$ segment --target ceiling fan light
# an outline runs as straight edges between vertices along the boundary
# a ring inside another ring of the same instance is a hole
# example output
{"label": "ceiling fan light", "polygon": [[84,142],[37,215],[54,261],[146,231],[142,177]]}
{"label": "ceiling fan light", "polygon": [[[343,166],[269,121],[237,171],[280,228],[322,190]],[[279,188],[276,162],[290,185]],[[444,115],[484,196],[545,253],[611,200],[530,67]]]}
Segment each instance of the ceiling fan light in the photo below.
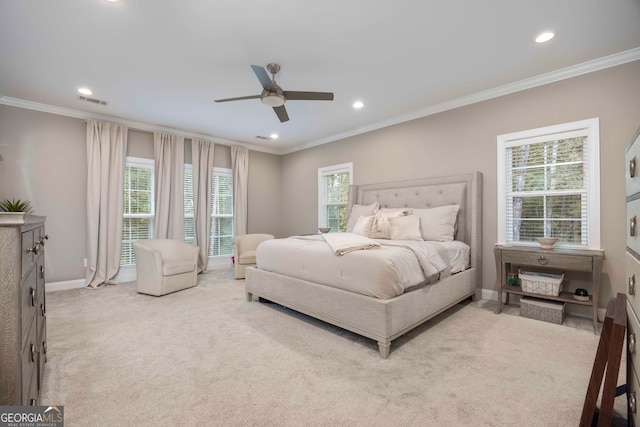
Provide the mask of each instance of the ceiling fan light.
{"label": "ceiling fan light", "polygon": [[269,92],[262,97],[261,100],[264,104],[273,107],[277,107],[281,106],[285,104],[285,99],[283,95],[275,92]]}

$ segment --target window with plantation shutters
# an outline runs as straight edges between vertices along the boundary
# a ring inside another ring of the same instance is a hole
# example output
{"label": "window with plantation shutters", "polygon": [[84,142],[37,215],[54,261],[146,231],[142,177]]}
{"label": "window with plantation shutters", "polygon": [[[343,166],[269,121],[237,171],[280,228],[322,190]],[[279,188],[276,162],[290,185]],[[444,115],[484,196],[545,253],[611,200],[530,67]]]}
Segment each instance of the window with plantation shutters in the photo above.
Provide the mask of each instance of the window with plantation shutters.
{"label": "window with plantation shutters", "polygon": [[231,169],[214,168],[214,172],[212,180],[212,219],[211,236],[209,252],[209,256],[232,255],[233,223],[233,185]]}
{"label": "window with plantation shutters", "polygon": [[184,240],[188,243],[195,244],[194,203],[192,164],[185,164],[184,169]]}
{"label": "window with plantation shutters", "polygon": [[[212,182],[211,220],[212,222],[209,251],[209,256],[224,256],[232,254],[233,225],[233,194],[231,170],[214,167]],[[195,244],[194,200],[193,191],[193,177],[191,164],[185,164],[184,177],[184,222],[185,240],[186,242]]]}
{"label": "window with plantation shutters", "polygon": [[537,244],[536,237],[558,237],[557,246],[582,247],[600,249],[599,202],[599,128],[598,119],[588,120],[499,136],[498,143],[498,242],[504,244]]}
{"label": "window with plantation shutters", "polygon": [[338,165],[320,168],[318,170],[318,227],[329,227],[332,232],[344,232],[346,229],[347,218],[349,185],[352,184],[353,168],[352,162]]}
{"label": "window with plantation shutters", "polygon": [[133,248],[133,242],[142,239],[148,239],[153,237],[154,204],[154,161],[150,159],[127,157],[126,159],[124,176],[122,241],[120,259],[120,265],[128,265],[135,264],[135,258]]}

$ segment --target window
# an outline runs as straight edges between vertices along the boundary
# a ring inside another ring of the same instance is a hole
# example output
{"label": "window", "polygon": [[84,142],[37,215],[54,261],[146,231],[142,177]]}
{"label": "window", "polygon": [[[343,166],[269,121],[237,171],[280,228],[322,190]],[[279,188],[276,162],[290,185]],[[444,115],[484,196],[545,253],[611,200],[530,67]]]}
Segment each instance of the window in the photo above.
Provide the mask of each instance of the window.
{"label": "window", "polygon": [[332,232],[346,231],[349,185],[352,185],[353,167],[352,162],[338,165],[321,168],[318,169],[318,227],[330,227]]}
{"label": "window", "polygon": [[153,237],[154,203],[154,161],[150,159],[127,157],[125,165],[122,241],[120,260],[120,265],[128,265],[135,264],[135,260],[133,248],[133,242],[140,239],[148,239]]}
{"label": "window", "polygon": [[184,241],[195,245],[195,230],[194,207],[193,180],[192,164],[185,164],[184,169]]}
{"label": "window", "polygon": [[498,242],[509,244],[534,244],[536,237],[558,237],[558,245],[600,249],[599,146],[599,123],[598,118],[498,136]]}
{"label": "window", "polygon": [[233,225],[233,185],[231,169],[214,168],[214,172],[212,184],[212,222],[211,239],[209,251],[209,256],[232,255]]}
{"label": "window", "polygon": [[[214,167],[214,171],[212,179],[212,203],[211,210],[212,214],[211,219],[212,223],[209,252],[209,256],[232,255],[233,223],[233,202],[232,179],[231,170]],[[185,241],[189,243],[195,244],[194,199],[193,190],[193,176],[191,164],[185,164],[184,179],[184,213]]]}

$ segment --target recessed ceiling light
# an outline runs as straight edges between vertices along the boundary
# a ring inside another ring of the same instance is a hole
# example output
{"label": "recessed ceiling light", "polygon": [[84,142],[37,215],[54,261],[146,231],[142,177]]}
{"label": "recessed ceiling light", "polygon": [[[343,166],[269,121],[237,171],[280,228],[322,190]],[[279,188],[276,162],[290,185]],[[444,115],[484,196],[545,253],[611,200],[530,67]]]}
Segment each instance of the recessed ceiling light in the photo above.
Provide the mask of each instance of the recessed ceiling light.
{"label": "recessed ceiling light", "polygon": [[538,35],[535,40],[538,43],[543,43],[548,41],[554,38],[555,34],[554,32],[548,31],[546,32],[544,32]]}
{"label": "recessed ceiling light", "polygon": [[364,105],[361,101],[357,101],[353,103],[353,108],[358,109],[362,108]]}
{"label": "recessed ceiling light", "polygon": [[278,139],[279,135],[276,133],[272,133],[270,136],[271,139]]}
{"label": "recessed ceiling light", "polygon": [[87,95],[92,95],[92,91],[89,88],[83,87],[77,89],[80,94]]}
{"label": "recessed ceiling light", "polygon": [[111,3],[117,3],[121,1],[119,0],[105,0],[106,2]]}

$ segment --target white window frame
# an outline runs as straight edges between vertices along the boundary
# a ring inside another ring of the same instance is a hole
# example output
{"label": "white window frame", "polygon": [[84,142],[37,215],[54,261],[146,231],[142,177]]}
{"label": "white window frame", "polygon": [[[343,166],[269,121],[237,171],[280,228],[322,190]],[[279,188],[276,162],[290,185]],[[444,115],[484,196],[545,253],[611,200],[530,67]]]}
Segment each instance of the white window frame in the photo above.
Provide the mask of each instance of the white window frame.
{"label": "white window frame", "polygon": [[[219,218],[231,218],[234,222],[233,203],[232,199],[232,214],[215,214],[213,210],[213,206],[215,202],[214,199],[215,194],[212,194],[211,226],[210,244],[208,252],[210,259],[222,258],[226,258],[233,253],[218,255],[211,255],[211,242],[213,242],[214,233],[214,229],[213,225],[214,219]],[[215,167],[213,169],[213,176],[226,176],[232,178],[232,170],[227,168]],[[233,224],[232,226],[232,239],[233,237]],[[214,191],[213,184],[212,186],[212,192]],[[232,196],[233,198],[233,191]]]}
{"label": "white window frame", "polygon": [[[151,212],[150,214],[124,214],[124,205],[122,215],[123,219],[142,218],[148,218],[150,226],[150,238],[153,238],[155,215],[155,163],[153,159],[126,156],[125,161],[125,168],[130,167],[141,167],[150,169],[151,173],[151,198],[150,202]],[[132,243],[136,240],[126,240],[127,243]],[[126,242],[121,235],[122,243]],[[136,265],[134,264],[122,264],[125,265]]]}
{"label": "white window frame", "polygon": [[[588,169],[587,217],[588,229],[586,246],[578,246],[593,249],[600,249],[601,244],[600,227],[600,163],[599,118],[594,118],[518,132],[501,135],[497,136],[497,217],[498,221],[497,228],[498,233],[497,240],[498,244],[508,244],[507,239],[507,190],[508,180],[506,166],[507,149],[525,144],[544,140],[545,137],[550,135],[582,130],[586,130],[589,155],[588,163],[584,166]],[[533,245],[537,243],[517,242],[518,245]],[[567,246],[577,246],[575,245],[563,245]]]}
{"label": "white window frame", "polygon": [[349,175],[349,185],[353,185],[353,163],[349,162],[336,165],[318,168],[318,227],[327,227],[326,207],[330,205],[344,206],[348,206],[348,200],[337,203],[326,203],[326,194],[324,194],[326,186],[323,185],[325,176],[333,174],[347,172]]}

